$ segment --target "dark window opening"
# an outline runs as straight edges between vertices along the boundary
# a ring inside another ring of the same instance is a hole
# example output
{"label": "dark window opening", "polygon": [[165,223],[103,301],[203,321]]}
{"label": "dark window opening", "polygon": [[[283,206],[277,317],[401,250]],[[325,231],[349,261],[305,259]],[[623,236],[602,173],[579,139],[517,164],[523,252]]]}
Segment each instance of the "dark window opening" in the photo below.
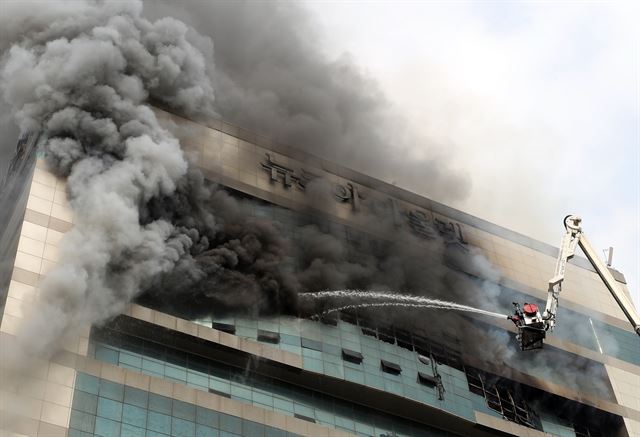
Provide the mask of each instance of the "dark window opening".
{"label": "dark window opening", "polygon": [[406,342],[397,338],[397,345],[410,351],[414,351],[413,344],[409,342]]}
{"label": "dark window opening", "polygon": [[574,430],[576,434],[576,437],[604,437],[605,435],[601,430],[595,429],[590,427],[583,424],[574,424]]}
{"label": "dark window opening", "polygon": [[221,331],[231,334],[235,335],[236,329],[234,325],[222,323],[214,322],[212,324],[212,328]]}
{"label": "dark window opening", "polygon": [[279,333],[268,331],[262,330],[258,330],[257,339],[258,341],[265,342],[273,344],[278,344],[280,341],[280,337]]}
{"label": "dark window opening", "polygon": [[365,335],[375,337],[377,338],[377,335],[376,330],[364,327],[362,327],[362,333]]}
{"label": "dark window opening", "polygon": [[231,398],[231,395],[227,393],[210,388],[208,389],[209,393],[216,394],[216,395],[228,398]]}
{"label": "dark window opening", "polygon": [[467,377],[469,390],[473,393],[484,397],[484,390],[482,381],[478,375],[471,373],[467,373]]}
{"label": "dark window opening", "polygon": [[381,367],[384,372],[396,375],[399,375],[402,371],[400,366],[398,364],[390,362],[385,360],[381,360]]}
{"label": "dark window opening", "polygon": [[338,317],[337,313],[331,313],[333,314],[328,314],[320,317],[320,322],[327,325],[333,326],[337,326],[338,322]]}
{"label": "dark window opening", "polygon": [[458,370],[465,371],[460,352],[455,349],[459,348],[460,342],[458,338],[449,334],[442,338],[447,342],[447,346],[417,334],[393,327],[382,325],[380,320],[374,320],[353,310],[340,312],[339,316],[341,320],[358,326],[364,335],[371,336],[391,344],[395,344],[405,349],[418,352],[423,355],[433,357],[436,363],[441,364],[445,364]]}
{"label": "dark window opening", "polygon": [[541,424],[537,415],[520,396],[517,395],[513,388],[505,385],[505,381],[499,378],[497,379],[487,378],[492,375],[468,368],[467,367],[466,372],[469,390],[473,393],[483,396],[488,407],[501,414],[504,419],[535,429],[541,429]]}
{"label": "dark window opening", "polygon": [[345,322],[349,323],[353,325],[358,325],[358,320],[356,315],[346,312],[340,312],[339,315],[339,319]]}
{"label": "dark window opening", "polygon": [[437,363],[440,364],[445,364],[459,370],[464,370],[464,368],[459,352],[453,350],[437,343],[419,336],[414,336],[413,338],[416,351],[422,356],[429,357]]}
{"label": "dark window opening", "polygon": [[396,329],[395,332],[395,336],[398,342],[398,343],[402,342],[404,343],[411,344],[413,343],[412,338],[412,334],[409,332],[400,329]]}
{"label": "dark window opening", "polygon": [[422,372],[418,372],[418,382],[422,384],[433,388],[437,387],[439,382],[437,377]]}
{"label": "dark window opening", "polygon": [[378,334],[378,339],[385,342],[392,344],[395,344],[395,337],[391,335],[384,334],[380,332]]}
{"label": "dark window opening", "polygon": [[314,423],[316,423],[316,420],[313,418],[303,415],[296,413],[294,413],[294,417],[298,418],[299,419]]}
{"label": "dark window opening", "polygon": [[363,360],[363,355],[359,352],[343,348],[342,351],[342,356],[343,360],[351,362],[355,364],[361,364]]}

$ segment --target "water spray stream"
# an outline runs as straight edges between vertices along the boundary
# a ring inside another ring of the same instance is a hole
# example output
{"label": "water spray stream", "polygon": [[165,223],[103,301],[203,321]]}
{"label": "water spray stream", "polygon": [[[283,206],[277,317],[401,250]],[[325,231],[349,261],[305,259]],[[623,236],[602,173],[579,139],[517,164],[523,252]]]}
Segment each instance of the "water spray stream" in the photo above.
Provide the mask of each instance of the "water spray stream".
{"label": "water spray stream", "polygon": [[363,299],[384,300],[388,302],[380,303],[364,303],[352,304],[336,309],[329,310],[322,314],[328,314],[336,311],[355,308],[361,308],[381,306],[401,306],[427,308],[436,308],[469,312],[481,314],[502,319],[506,319],[506,315],[476,308],[461,304],[441,300],[409,295],[402,295],[386,291],[381,292],[354,290],[337,290],[335,291],[326,291],[302,294],[301,297],[315,299]]}
{"label": "water spray stream", "polygon": [[437,305],[419,304],[415,304],[400,302],[378,302],[374,303],[365,303],[351,304],[329,309],[315,315],[312,317],[322,317],[330,314],[336,312],[346,310],[361,308],[391,307],[418,308],[447,308]]}

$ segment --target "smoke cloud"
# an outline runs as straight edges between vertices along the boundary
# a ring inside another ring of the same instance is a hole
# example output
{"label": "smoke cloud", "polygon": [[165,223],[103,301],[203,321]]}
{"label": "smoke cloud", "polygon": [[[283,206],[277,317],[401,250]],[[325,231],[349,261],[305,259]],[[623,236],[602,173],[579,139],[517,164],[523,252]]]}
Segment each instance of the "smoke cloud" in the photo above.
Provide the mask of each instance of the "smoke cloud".
{"label": "smoke cloud", "polygon": [[[246,309],[260,313],[295,313],[300,309],[299,294],[305,291],[348,288],[399,291],[477,305],[476,296],[483,295],[482,305],[491,311],[498,308],[497,274],[478,252],[460,252],[440,238],[425,242],[409,232],[400,232],[370,204],[364,203],[371,221],[377,223],[377,239],[365,235],[349,247],[312,220],[295,224],[290,239],[278,223],[250,215],[251,202],[240,200],[207,181],[187,163],[177,139],[160,125],[147,102],[154,100],[187,115],[223,118],[280,141],[387,179],[396,178],[401,184],[428,184],[433,194],[458,199],[468,193],[469,179],[452,171],[448,162],[438,154],[431,160],[407,163],[403,151],[419,139],[404,131],[402,121],[372,81],[347,59],[329,61],[317,47],[308,18],[296,5],[271,3],[192,2],[185,12],[173,11],[171,5],[154,2],[144,14],[142,2],[112,3],[52,2],[38,7],[22,3],[5,4],[0,23],[0,47],[3,51],[0,73],[1,92],[22,132],[44,130],[48,138],[44,146],[48,168],[66,180],[75,223],[62,242],[60,263],[41,284],[40,299],[19,332],[25,353],[42,357],[52,353],[65,335],[82,326],[101,323],[120,313],[128,303],[142,294],[159,305],[216,311]],[[488,359],[511,356],[504,343],[480,342],[459,315],[434,312],[423,329],[433,333],[457,332],[469,348]],[[401,326],[425,325],[420,312],[390,312],[388,320]],[[207,37],[199,35],[183,22],[164,15],[183,16]],[[313,191],[312,203],[327,197],[320,183]],[[479,277],[473,280],[463,270]]]}
{"label": "smoke cloud", "polygon": [[[354,162],[367,155],[371,164],[380,162],[390,143],[391,124],[397,121],[373,83],[348,63],[334,64],[323,59],[316,48],[300,35],[285,47],[272,26],[279,23],[293,32],[292,25],[306,21],[299,8],[263,6],[252,8],[224,2],[205,12],[213,18],[210,35],[221,42],[213,53],[213,43],[175,18],[144,19],[142,3],[50,3],[35,15],[30,4],[10,4],[5,9],[2,36],[2,92],[22,132],[44,130],[49,138],[44,146],[49,169],[66,180],[76,222],[61,246],[61,265],[45,278],[39,314],[23,331],[34,351],[46,350],[70,328],[110,318],[139,293],[150,288],[180,294],[181,284],[190,285],[194,296],[208,296],[223,307],[252,304],[268,311],[293,311],[297,294],[307,286],[366,286],[378,269],[375,257],[354,262],[347,260],[340,242],[310,225],[302,228],[298,248],[291,248],[272,222],[246,218],[237,202],[215,187],[207,186],[195,170],[190,172],[177,140],[160,126],[146,102],[153,99],[186,114],[213,117],[219,113],[250,128],[273,133],[277,139]],[[445,172],[430,164],[423,168],[437,182]],[[257,26],[267,7],[274,22]],[[302,266],[293,266],[292,249],[302,257]],[[236,39],[249,28],[255,29],[240,42]]]}
{"label": "smoke cloud", "polygon": [[[467,196],[471,187],[471,177],[453,170],[451,150],[431,139],[422,137],[408,127],[398,110],[385,96],[374,79],[370,77],[347,56],[337,59],[329,59],[322,49],[320,32],[312,17],[300,6],[290,3],[216,1],[206,2],[191,0],[176,7],[174,2],[158,1],[146,2],[145,14],[154,17],[173,16],[191,24],[202,34],[212,37],[215,47],[212,60],[215,64],[215,74],[212,78],[216,91],[216,108],[225,120],[284,143],[381,179],[449,201],[461,200]],[[418,143],[429,150],[429,159],[408,160],[410,151]]]}
{"label": "smoke cloud", "polygon": [[141,18],[142,3],[48,3],[42,14],[32,14],[32,5],[10,3],[2,15],[10,19],[3,36],[13,38],[3,57],[1,77],[3,97],[10,106],[22,131],[45,131],[49,138],[44,146],[48,165],[58,176],[67,178],[69,195],[75,218],[74,226],[61,245],[61,263],[43,282],[37,317],[27,318],[22,334],[30,349],[38,353],[50,352],[60,338],[75,327],[104,320],[116,314],[160,273],[171,269],[193,243],[187,236],[179,233],[170,222],[161,219],[140,223],[140,207],[156,196],[171,195],[187,171],[187,164],[177,140],[160,126],[145,100],[153,98],[189,113],[196,109],[212,113],[213,89],[206,77],[204,56],[187,40],[188,27],[171,17],[152,22]]}

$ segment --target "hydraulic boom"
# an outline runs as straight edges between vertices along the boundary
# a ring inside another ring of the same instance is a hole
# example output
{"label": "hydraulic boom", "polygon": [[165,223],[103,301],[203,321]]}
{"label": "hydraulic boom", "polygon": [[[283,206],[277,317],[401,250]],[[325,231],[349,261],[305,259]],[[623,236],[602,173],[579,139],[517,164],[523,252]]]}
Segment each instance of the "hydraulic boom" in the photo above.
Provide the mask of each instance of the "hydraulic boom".
{"label": "hydraulic boom", "polygon": [[624,293],[605,264],[600,259],[582,231],[580,217],[570,215],[564,218],[564,223],[566,231],[561,244],[556,264],[554,276],[549,280],[548,289],[548,295],[545,310],[541,316],[536,304],[525,303],[522,310],[518,303],[514,303],[515,313],[508,318],[516,324],[518,330],[517,339],[522,350],[536,349],[541,348],[547,331],[553,331],[556,321],[556,316],[559,298],[565,274],[567,262],[575,255],[576,246],[579,245],[633,327],[636,333],[640,336],[640,318],[629,299]]}

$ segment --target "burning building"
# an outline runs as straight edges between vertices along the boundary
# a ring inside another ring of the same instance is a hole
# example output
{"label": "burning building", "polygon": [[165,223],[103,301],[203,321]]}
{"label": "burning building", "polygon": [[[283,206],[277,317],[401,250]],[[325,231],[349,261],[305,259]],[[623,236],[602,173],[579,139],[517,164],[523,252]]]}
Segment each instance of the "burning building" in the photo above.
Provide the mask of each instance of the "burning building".
{"label": "burning building", "polygon": [[[282,145],[222,121],[194,121],[156,107],[153,114],[178,139],[193,170],[181,179],[174,194],[155,193],[135,219],[146,226],[164,217],[194,242],[168,269],[160,269],[137,283],[142,292],[129,297],[117,274],[130,268],[125,257],[135,258],[134,266],[149,261],[131,250],[109,260],[114,290],[123,295],[115,315],[103,308],[114,304],[102,294],[102,306],[77,308],[71,297],[47,306],[38,304],[40,286],[56,295],[47,275],[60,265],[63,236],[81,224],[68,203],[75,190],[46,167],[47,152],[35,159],[36,144],[48,141],[34,134],[22,139],[8,181],[6,193],[1,251],[6,265],[1,282],[3,363],[1,427],[7,435],[46,436],[347,436],[491,436],[640,436],[640,343],[618,306],[585,259],[576,257],[568,267],[556,328],[541,351],[518,351],[511,322],[479,312],[457,312],[404,301],[372,301],[352,291],[323,300],[321,290],[357,289],[382,291],[395,287],[408,295],[446,299],[490,311],[508,313],[512,300],[543,304],[558,249],[339,165]],[[49,337],[47,326],[56,331],[57,317],[103,310],[102,317],[78,318],[74,329],[63,330],[58,352],[17,369],[9,356],[15,342]],[[627,294],[623,274],[613,273]]]}
{"label": "burning building", "polygon": [[[155,22],[143,15],[143,2],[87,2],[7,3],[0,15],[0,92],[22,133],[0,193],[0,292],[2,307],[0,331],[0,425],[3,435],[28,436],[371,436],[478,435],[638,436],[640,432],[640,358],[638,339],[615,302],[585,259],[576,258],[568,265],[555,328],[542,349],[522,352],[514,339],[515,327],[507,318],[513,301],[542,307],[557,249],[384,182],[401,177],[401,186],[429,186],[429,192],[451,200],[467,194],[469,182],[438,157],[414,161],[388,149],[407,150],[419,139],[398,132],[399,122],[373,83],[346,61],[329,62],[310,43],[301,11],[279,3],[195,2],[189,6],[212,28],[209,40],[172,16],[181,11],[159,12]],[[520,328],[532,328],[533,318],[523,313]],[[622,273],[612,272],[627,295]]]}

